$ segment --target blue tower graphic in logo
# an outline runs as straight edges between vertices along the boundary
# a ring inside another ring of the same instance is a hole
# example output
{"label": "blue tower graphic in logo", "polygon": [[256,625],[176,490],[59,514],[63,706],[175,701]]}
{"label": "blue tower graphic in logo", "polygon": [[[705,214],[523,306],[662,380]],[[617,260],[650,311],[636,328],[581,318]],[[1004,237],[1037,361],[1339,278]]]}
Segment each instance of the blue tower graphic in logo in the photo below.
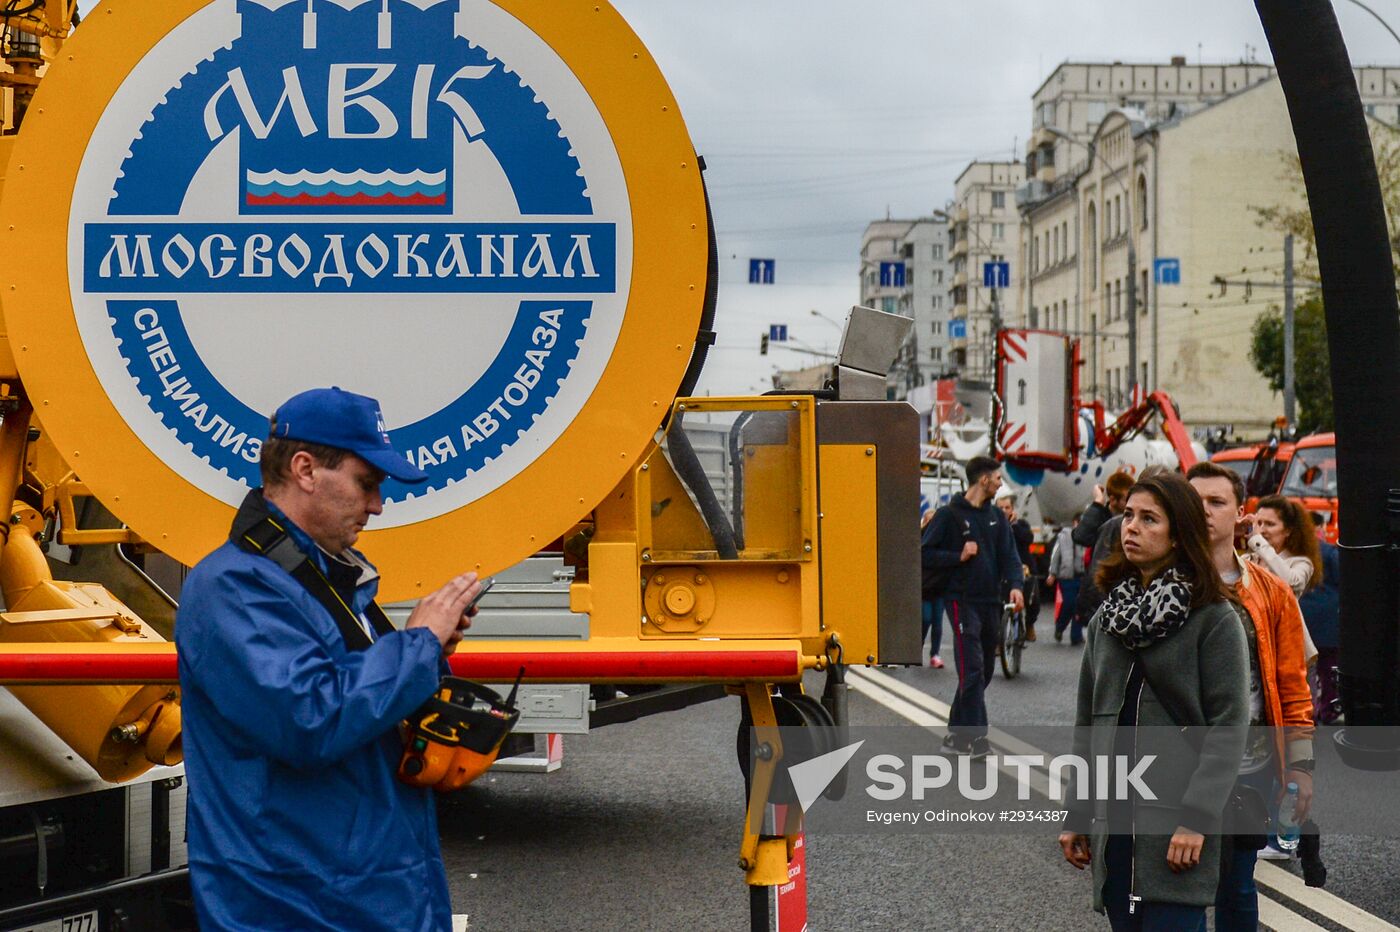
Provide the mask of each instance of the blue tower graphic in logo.
{"label": "blue tower graphic in logo", "polygon": [[[236,0],[240,36],[202,61],[156,104],[122,164],[103,222],[85,225],[85,291],[102,294],[127,368],[153,412],[191,451],[234,479],[257,484],[257,439],[266,435],[267,420],[224,386],[205,363],[183,320],[182,305],[202,294],[259,293],[288,296],[342,292],[412,295],[475,293],[520,294],[521,300],[503,347],[478,380],[431,415],[389,431],[396,446],[428,455],[429,491],[463,479],[511,447],[545,410],[573,365],[596,299],[616,292],[616,245],[613,224],[597,222],[580,163],[545,101],[489,49],[468,39],[464,0]],[[521,217],[497,223],[453,221],[456,205],[472,198],[453,174],[459,147],[473,142],[486,144],[508,183]],[[237,145],[237,204],[222,222],[181,220],[182,209],[193,199],[211,199],[205,167],[216,147]],[[387,501],[424,490],[385,485]],[[412,313],[412,302],[385,302],[386,314]],[[323,275],[330,260],[343,274]]]}

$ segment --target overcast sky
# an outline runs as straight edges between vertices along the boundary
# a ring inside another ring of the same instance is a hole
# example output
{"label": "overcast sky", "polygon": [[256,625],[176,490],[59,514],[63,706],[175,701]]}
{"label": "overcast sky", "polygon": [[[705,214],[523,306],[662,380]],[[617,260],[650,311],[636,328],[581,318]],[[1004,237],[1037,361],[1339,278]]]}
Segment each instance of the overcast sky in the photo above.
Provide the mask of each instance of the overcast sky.
{"label": "overcast sky", "polygon": [[[1272,62],[1253,4],[1236,0],[1081,0],[951,3],[940,0],[612,0],[651,51],[676,94],[698,152],[705,156],[722,261],[717,350],[712,353],[699,390],[720,394],[766,391],[774,365],[794,368],[813,358],[785,350],[758,356],[759,335],[772,323],[787,323],[794,338],[818,349],[834,349],[838,328],[810,314],[812,308],[839,320],[858,299],[859,235],[871,219],[922,215],[950,200],[956,175],[974,158],[1021,156],[1030,128],[1032,94],[1060,61],[1167,62],[1173,54],[1208,63]],[[1354,64],[1400,64],[1400,45],[1369,14],[1348,0],[1334,2]],[[750,257],[776,258],[778,282],[771,287],[746,284]],[[1400,0],[1368,0],[1367,4],[1400,32]]]}

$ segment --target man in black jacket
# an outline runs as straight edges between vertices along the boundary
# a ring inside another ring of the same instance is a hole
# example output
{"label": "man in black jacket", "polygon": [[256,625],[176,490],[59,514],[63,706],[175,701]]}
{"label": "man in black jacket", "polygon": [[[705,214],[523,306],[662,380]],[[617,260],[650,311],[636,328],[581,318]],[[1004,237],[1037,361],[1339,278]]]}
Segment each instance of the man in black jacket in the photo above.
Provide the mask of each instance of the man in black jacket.
{"label": "man in black jacket", "polygon": [[977,757],[986,756],[988,719],[983,694],[994,665],[1001,605],[1006,595],[1019,611],[1024,609],[1022,566],[1008,520],[991,501],[1001,483],[999,462],[979,455],[966,464],[967,489],[937,511],[926,530],[922,552],[925,573],[948,572],[943,595],[953,634],[958,685],[949,716],[949,734],[944,747]]}

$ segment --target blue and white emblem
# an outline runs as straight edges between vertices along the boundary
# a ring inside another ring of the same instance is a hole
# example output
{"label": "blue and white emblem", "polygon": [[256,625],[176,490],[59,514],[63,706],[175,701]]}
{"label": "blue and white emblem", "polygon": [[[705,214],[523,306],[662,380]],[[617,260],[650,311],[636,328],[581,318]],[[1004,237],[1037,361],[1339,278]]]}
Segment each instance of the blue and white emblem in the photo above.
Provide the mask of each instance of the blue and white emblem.
{"label": "blue and white emblem", "polygon": [[425,487],[385,486],[387,506],[377,528],[420,522],[460,507],[505,484],[557,440],[591,395],[617,341],[627,303],[633,247],[628,196],[615,147],[597,108],[568,66],[531,30],[487,0],[217,0],[173,30],[126,79],[93,133],[78,176],[69,228],[71,291],[83,344],[110,399],[144,444],[193,484],[231,505],[257,480],[258,456],[269,413],[291,393],[332,383],[380,399],[389,435],[431,478]]}

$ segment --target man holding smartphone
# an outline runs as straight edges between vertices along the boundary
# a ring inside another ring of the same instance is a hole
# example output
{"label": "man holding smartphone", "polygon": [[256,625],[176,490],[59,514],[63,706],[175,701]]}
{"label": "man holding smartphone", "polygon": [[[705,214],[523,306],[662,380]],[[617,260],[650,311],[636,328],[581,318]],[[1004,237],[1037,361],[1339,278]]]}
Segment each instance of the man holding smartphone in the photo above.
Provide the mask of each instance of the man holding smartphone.
{"label": "man holding smartphone", "polygon": [[471,617],[481,586],[474,573],[462,574],[419,602],[400,632],[374,603],[379,573],[353,546],[368,520],[382,511],[380,484],[388,477],[413,484],[427,477],[391,447],[376,400],[331,387],[303,392],[279,407],[261,453],[262,488],[249,491],[233,522],[229,541],[196,565],[185,583],[176,626],[189,792],[188,839],[191,880],[200,927],[207,932],[272,928],[307,930],[445,930],[451,926],[451,911],[431,790],[406,786],[394,777],[402,746],[396,726],[431,696]]}

